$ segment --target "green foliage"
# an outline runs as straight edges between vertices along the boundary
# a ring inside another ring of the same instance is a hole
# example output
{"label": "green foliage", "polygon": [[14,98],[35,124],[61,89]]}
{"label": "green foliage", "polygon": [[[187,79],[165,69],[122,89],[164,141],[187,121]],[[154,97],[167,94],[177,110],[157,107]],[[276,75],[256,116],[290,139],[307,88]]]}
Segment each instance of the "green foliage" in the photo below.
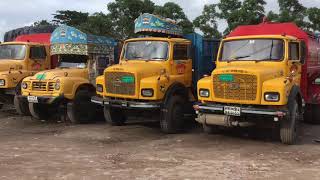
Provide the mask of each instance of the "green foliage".
{"label": "green foliage", "polygon": [[112,29],[111,29],[114,33],[116,38],[121,39],[126,39],[130,37],[135,37],[134,30],[134,21],[140,14],[145,13],[151,13],[155,10],[154,4],[152,1],[148,0],[114,0],[116,1],[108,4],[108,9],[110,13],[108,15],[110,18],[112,25]]}
{"label": "green foliage", "polygon": [[218,5],[212,4],[210,5],[206,5],[204,6],[204,10],[202,11],[202,15],[198,16],[193,22],[194,26],[198,28],[203,32],[204,36],[205,37],[210,38],[214,37],[215,38],[221,38],[221,34],[218,30],[217,20],[218,16],[218,14],[216,11],[216,6]]}
{"label": "green foliage", "polygon": [[53,14],[53,19],[52,21],[53,23],[58,25],[63,24],[71,26],[77,26],[87,21],[89,14],[90,13],[85,13],[76,11],[72,11],[68,10],[64,11],[60,10],[62,11],[57,11],[56,14]]}
{"label": "green foliage", "polygon": [[34,22],[32,26],[37,27],[41,26],[45,26],[52,25],[51,23],[46,20],[39,20],[41,21]]}
{"label": "green foliage", "polygon": [[240,21],[239,25],[240,23],[241,25],[248,24],[257,24],[261,23],[262,20],[265,15],[264,16],[265,11],[264,10],[264,5],[267,3],[263,0],[244,0],[241,7],[239,15]]}
{"label": "green foliage", "polygon": [[103,14],[105,13],[99,12],[101,13],[95,13],[92,15],[88,17],[87,21],[75,27],[86,33],[100,35],[106,36],[110,36],[114,37],[115,35],[113,31],[111,31],[109,30],[113,28],[112,22],[110,16]]}
{"label": "green foliage", "polygon": [[318,8],[311,8],[307,10],[307,12],[308,18],[311,23],[309,28],[313,31],[320,31],[320,9]]}
{"label": "green foliage", "polygon": [[178,25],[182,27],[184,35],[185,34],[194,32],[193,24],[192,23],[187,17],[183,10],[178,4],[172,2],[168,2],[161,6],[155,6],[155,8],[153,14],[159,15],[166,18],[169,18],[177,22]]}
{"label": "green foliage", "polygon": [[278,0],[279,5],[280,9],[278,21],[281,22],[295,22],[298,26],[302,27],[306,27],[307,25],[305,21],[304,20],[304,16],[305,18],[307,8],[306,8],[301,4],[300,4],[298,0]]}

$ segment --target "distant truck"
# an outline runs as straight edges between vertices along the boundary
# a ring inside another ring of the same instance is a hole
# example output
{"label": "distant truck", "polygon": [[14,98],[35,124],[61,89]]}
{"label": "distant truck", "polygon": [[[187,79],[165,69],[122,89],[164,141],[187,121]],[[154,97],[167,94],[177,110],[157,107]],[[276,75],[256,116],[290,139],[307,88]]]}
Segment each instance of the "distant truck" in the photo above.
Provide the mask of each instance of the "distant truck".
{"label": "distant truck", "polygon": [[105,119],[113,125],[123,125],[126,121],[128,116],[136,115],[148,119],[153,117],[159,119],[162,131],[166,133],[174,133],[181,130],[185,119],[194,113],[192,107],[192,103],[196,98],[194,95],[196,89],[195,82],[204,75],[211,72],[214,67],[213,60],[218,48],[219,40],[213,40],[205,39],[201,36],[197,34],[192,34],[182,37],[181,31],[177,25],[151,14],[143,14],[135,21],[135,33],[146,33],[145,37],[129,39],[124,42],[119,64],[107,68],[102,76],[97,77],[96,81],[97,85],[97,96],[92,97],[92,102],[102,105],[104,108]]}
{"label": "distant truck", "polygon": [[299,126],[299,122],[304,118],[305,121],[316,123],[320,123],[320,47],[319,38],[302,30],[293,23],[276,23],[264,22],[257,25],[239,26],[226,37],[222,42],[220,47],[216,64],[217,66],[210,76],[201,79],[198,83],[198,89],[199,103],[194,107],[198,114],[198,121],[203,124],[204,131],[209,132],[217,132],[219,126],[227,126],[229,127],[253,124],[272,125],[279,129],[281,141],[286,144],[291,144],[295,143]]}
{"label": "distant truck", "polygon": [[105,68],[117,62],[116,55],[116,43],[114,39],[106,37],[86,34],[70,26],[60,26],[51,34],[51,55],[58,55],[58,63],[57,68],[39,72],[33,76],[25,78],[22,82],[21,94],[17,98],[21,102],[27,103],[32,116],[37,119],[45,120],[49,119],[53,114],[75,123],[86,123],[94,120],[97,113],[97,108],[90,101],[96,90],[95,83],[96,76],[101,75]]}
{"label": "distant truck", "polygon": [[18,36],[15,41],[11,42],[7,42],[0,44],[0,101],[2,105],[5,104],[14,102],[16,105],[18,113],[23,114],[29,114],[29,111],[24,104],[19,104],[17,100],[18,99],[14,99],[14,95],[18,95],[22,92],[20,90],[22,79],[28,76],[33,75],[38,72],[44,70],[52,68],[49,45],[50,41],[50,34],[37,34]]}

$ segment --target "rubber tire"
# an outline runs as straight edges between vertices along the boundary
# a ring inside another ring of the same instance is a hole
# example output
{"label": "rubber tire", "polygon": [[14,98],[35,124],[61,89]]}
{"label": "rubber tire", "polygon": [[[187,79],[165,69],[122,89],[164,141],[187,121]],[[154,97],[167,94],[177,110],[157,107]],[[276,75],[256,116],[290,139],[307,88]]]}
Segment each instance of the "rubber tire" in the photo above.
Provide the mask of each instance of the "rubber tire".
{"label": "rubber tire", "polygon": [[17,95],[15,95],[14,98],[14,105],[16,110],[19,115],[23,115],[27,116],[31,115],[30,113],[29,106],[28,102],[26,102],[20,101]]}
{"label": "rubber tire", "polygon": [[184,114],[184,109],[183,109],[185,102],[183,97],[179,96],[175,95],[177,96],[172,96],[169,100],[167,104],[164,105],[164,110],[161,111],[160,121],[160,125],[161,129],[164,133],[171,134],[177,133],[181,131],[182,129],[182,125]]}
{"label": "rubber tire", "polygon": [[68,103],[67,106],[67,119],[73,124],[81,124],[93,122],[95,118],[96,112],[96,106],[95,104],[91,102],[91,98],[94,94],[95,93],[88,91],[90,90],[78,90],[76,94],[73,101]]}
{"label": "rubber tire", "polygon": [[50,117],[49,106],[45,104],[31,103],[29,103],[29,107],[30,113],[35,119],[42,120],[48,120]]}
{"label": "rubber tire", "polygon": [[306,105],[306,109],[304,114],[304,118],[305,122],[312,124],[320,124],[320,106],[318,105],[313,105],[309,104],[311,105]]}
{"label": "rubber tire", "polygon": [[298,104],[295,100],[292,105],[289,108],[289,115],[284,119],[283,120],[280,125],[280,138],[282,143],[285,144],[291,145],[295,143],[297,139],[298,128],[299,126],[299,122],[301,114],[299,110]]}
{"label": "rubber tire", "polygon": [[110,108],[105,106],[104,109],[104,115],[106,122],[114,126],[121,126],[125,124],[127,118],[126,117],[124,113],[121,109],[115,108]]}

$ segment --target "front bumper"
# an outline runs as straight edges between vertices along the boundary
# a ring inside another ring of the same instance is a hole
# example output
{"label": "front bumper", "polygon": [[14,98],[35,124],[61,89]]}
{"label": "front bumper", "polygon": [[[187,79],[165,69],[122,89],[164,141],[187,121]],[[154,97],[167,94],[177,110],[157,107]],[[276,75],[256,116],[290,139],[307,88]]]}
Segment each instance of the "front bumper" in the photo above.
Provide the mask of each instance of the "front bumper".
{"label": "front bumper", "polygon": [[28,100],[28,96],[19,95],[18,98],[21,101],[28,102],[32,103],[47,104],[52,104],[50,105],[58,104],[64,101],[65,99],[63,95],[57,96],[33,96],[31,97],[36,97],[37,101],[33,101],[31,102]]}
{"label": "front bumper", "polygon": [[255,115],[259,115],[277,117],[283,117],[287,115],[288,113],[288,111],[283,109],[272,109],[264,107],[257,107],[259,106],[252,107],[245,107],[237,105],[233,105],[213,104],[209,104],[199,103],[194,106],[196,111],[199,113],[206,114],[225,114],[225,110],[224,112],[226,106],[230,106],[239,107],[240,109],[240,116],[247,115],[245,116]]}
{"label": "front bumper", "polygon": [[126,109],[160,109],[162,103],[160,102],[140,102],[134,101],[120,100],[116,100],[108,99],[96,96],[94,96],[91,98],[91,102],[101,105],[111,107]]}

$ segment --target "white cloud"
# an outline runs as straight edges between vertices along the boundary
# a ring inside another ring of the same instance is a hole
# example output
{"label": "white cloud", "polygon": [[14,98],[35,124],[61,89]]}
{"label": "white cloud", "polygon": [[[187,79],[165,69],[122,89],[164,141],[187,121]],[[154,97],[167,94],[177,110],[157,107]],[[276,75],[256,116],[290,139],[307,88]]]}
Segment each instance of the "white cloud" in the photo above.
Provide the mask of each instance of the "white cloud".
{"label": "white cloud", "polygon": [[[112,0],[51,0],[47,1],[39,0],[0,0],[0,41],[1,41],[5,32],[9,30],[21,27],[31,24],[33,22],[38,21],[44,19],[50,20],[52,18],[52,14],[57,10],[74,10],[92,13],[97,12],[107,12],[107,3],[114,1]],[[152,0],[157,4],[163,4],[168,1],[177,3],[183,8],[185,12],[191,20],[200,15],[205,4],[217,3],[220,0]],[[266,11],[272,10],[276,12],[278,11],[278,7],[277,0],[266,0],[267,4]],[[304,6],[309,7],[313,6],[320,7],[320,0],[299,0]],[[225,26],[222,23],[221,27]]]}

